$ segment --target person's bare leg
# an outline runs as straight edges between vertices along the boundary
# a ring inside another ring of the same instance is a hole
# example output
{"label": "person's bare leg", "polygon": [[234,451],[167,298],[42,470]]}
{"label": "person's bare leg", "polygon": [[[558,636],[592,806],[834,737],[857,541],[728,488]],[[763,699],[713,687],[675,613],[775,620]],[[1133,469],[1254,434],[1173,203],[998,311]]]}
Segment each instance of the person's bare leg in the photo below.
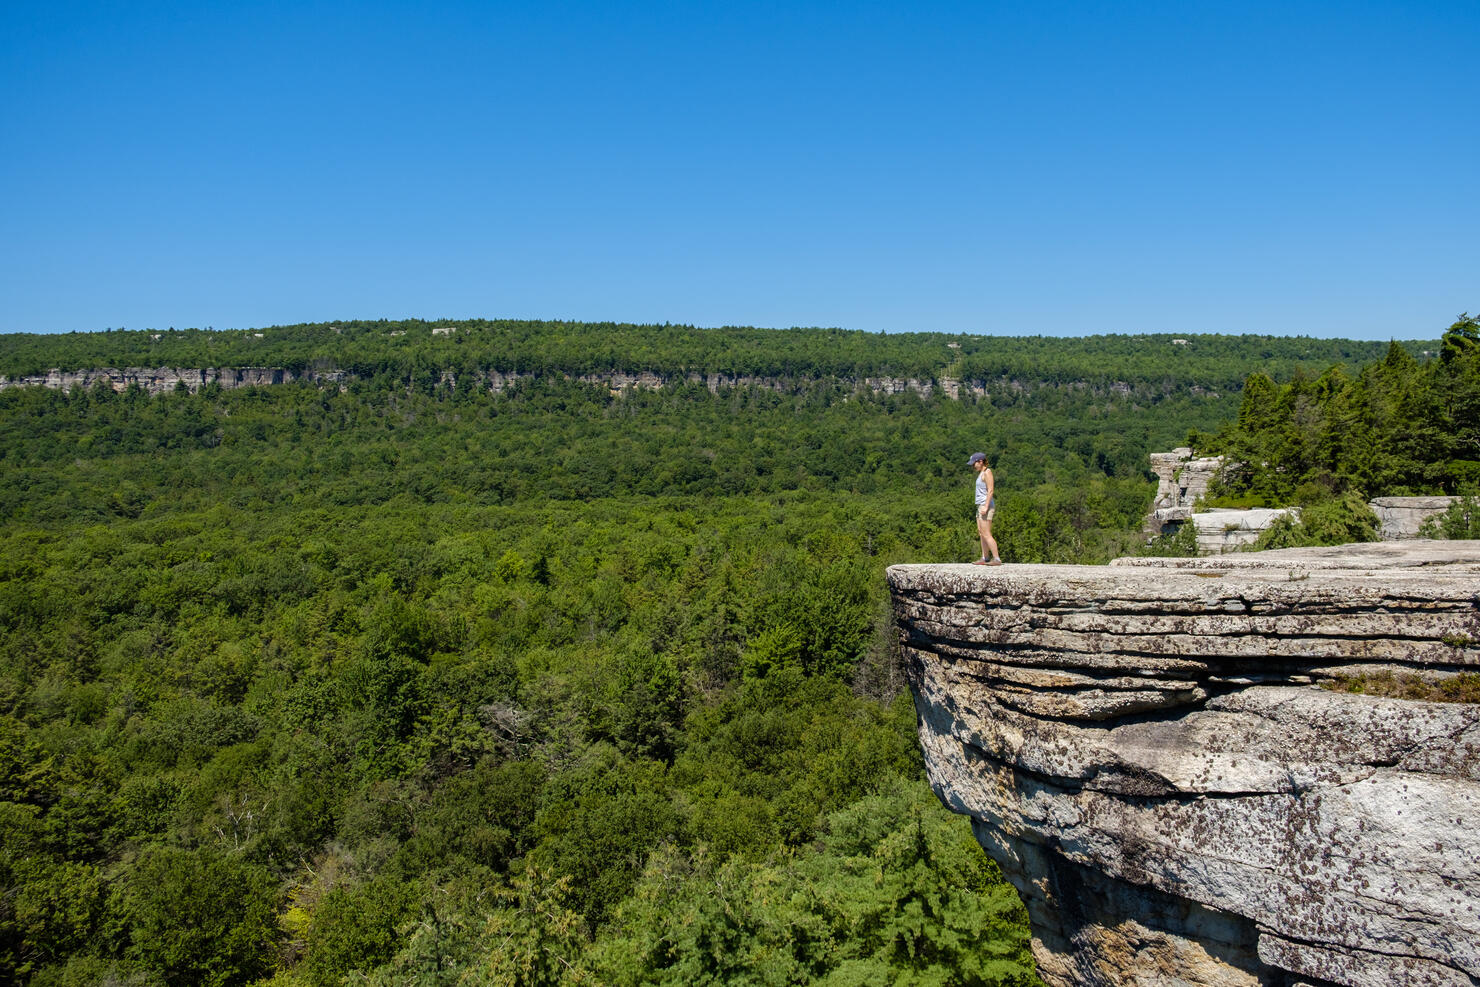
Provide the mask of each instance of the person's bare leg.
{"label": "person's bare leg", "polygon": [[978,523],[983,552],[981,557],[994,561],[1000,561],[998,546],[992,534],[992,521],[979,518]]}

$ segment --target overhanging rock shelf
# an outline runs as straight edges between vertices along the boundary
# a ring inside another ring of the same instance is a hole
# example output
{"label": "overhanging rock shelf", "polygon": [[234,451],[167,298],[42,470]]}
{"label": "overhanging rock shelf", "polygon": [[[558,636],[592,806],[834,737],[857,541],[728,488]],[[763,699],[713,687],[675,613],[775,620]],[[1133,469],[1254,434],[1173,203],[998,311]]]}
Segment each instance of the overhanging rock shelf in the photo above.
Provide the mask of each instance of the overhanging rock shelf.
{"label": "overhanging rock shelf", "polygon": [[1480,975],[1480,707],[1343,694],[1318,687],[1333,676],[1392,671],[1437,679],[1480,668],[1480,542],[1398,542],[1181,560],[1119,560],[1110,566],[895,565],[888,573],[931,783],[946,805],[971,817],[976,834],[1025,897],[1041,974],[1049,984],[1473,985]]}

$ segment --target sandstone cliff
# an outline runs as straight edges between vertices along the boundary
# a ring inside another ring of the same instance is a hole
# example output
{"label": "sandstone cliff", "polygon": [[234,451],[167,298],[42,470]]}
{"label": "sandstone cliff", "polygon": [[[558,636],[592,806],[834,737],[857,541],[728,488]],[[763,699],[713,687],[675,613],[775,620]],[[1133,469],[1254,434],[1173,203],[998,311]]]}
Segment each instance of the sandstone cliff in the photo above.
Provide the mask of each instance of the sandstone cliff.
{"label": "sandstone cliff", "polygon": [[1179,560],[1125,560],[1108,567],[924,565],[892,567],[889,574],[931,782],[946,805],[971,816],[978,837],[1022,893],[1028,906],[1042,975],[1051,984],[1469,985],[1480,978],[1480,707],[1386,699],[1322,690],[1317,683],[1332,676],[1395,668],[1441,678],[1480,667],[1480,542],[1402,542]]}

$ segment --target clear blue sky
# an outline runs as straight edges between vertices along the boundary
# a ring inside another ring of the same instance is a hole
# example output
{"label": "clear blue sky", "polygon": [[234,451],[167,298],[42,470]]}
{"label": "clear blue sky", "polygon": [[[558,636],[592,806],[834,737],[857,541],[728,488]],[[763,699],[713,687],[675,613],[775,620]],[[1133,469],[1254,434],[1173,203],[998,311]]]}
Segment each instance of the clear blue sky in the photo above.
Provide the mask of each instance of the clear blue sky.
{"label": "clear blue sky", "polygon": [[0,7],[0,332],[196,326],[239,327],[345,318],[474,316],[1068,335],[1108,332],[1260,332],[1368,338],[1433,338],[1480,297],[1480,2],[1009,3],[291,3],[11,2]]}

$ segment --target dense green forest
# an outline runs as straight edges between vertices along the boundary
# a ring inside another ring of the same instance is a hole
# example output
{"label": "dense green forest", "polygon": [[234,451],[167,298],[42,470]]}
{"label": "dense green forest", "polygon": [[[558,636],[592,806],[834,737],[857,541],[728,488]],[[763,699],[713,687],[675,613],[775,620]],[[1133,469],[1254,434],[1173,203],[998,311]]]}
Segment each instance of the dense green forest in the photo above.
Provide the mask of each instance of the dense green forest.
{"label": "dense green forest", "polygon": [[[436,375],[445,370],[461,376],[482,371],[583,374],[617,370],[674,376],[705,374],[813,379],[891,376],[936,381],[944,379],[992,381],[1004,378],[1055,384],[1075,382],[1145,384],[1163,390],[1196,387],[1235,391],[1249,372],[1258,368],[1283,381],[1297,368],[1369,361],[1382,357],[1386,344],[1300,337],[1201,335],[1094,336],[1081,338],[999,337],[935,333],[874,334],[836,329],[766,329],[484,320],[431,322],[379,320],[296,325],[255,330],[128,330],[57,335],[16,334],[0,336],[0,375],[15,377],[94,367],[280,367],[296,372],[333,369],[364,377]],[[1436,343],[1406,343],[1419,359]]]}
{"label": "dense green forest", "polygon": [[[482,322],[433,338],[429,323],[348,323],[240,333],[182,332],[3,337],[5,373],[94,365],[331,366],[356,373],[344,388],[309,384],[196,392],[0,389],[0,979],[37,985],[714,983],[1035,984],[1021,905],[960,818],[945,812],[926,786],[889,617],[883,568],[898,561],[963,561],[976,555],[966,454],[985,449],[999,479],[998,538],[1007,561],[1097,562],[1142,548],[1136,530],[1154,491],[1145,456],[1237,418],[1237,382],[1254,370],[1287,387],[1342,359],[1378,359],[1389,347],[1332,341],[1190,336],[1055,340]],[[619,395],[551,374],[497,393],[434,372],[451,367],[786,374],[802,381],[786,390],[682,384]],[[958,400],[858,391],[846,377],[880,372],[938,377],[947,371],[1019,378],[1033,385]]]}

